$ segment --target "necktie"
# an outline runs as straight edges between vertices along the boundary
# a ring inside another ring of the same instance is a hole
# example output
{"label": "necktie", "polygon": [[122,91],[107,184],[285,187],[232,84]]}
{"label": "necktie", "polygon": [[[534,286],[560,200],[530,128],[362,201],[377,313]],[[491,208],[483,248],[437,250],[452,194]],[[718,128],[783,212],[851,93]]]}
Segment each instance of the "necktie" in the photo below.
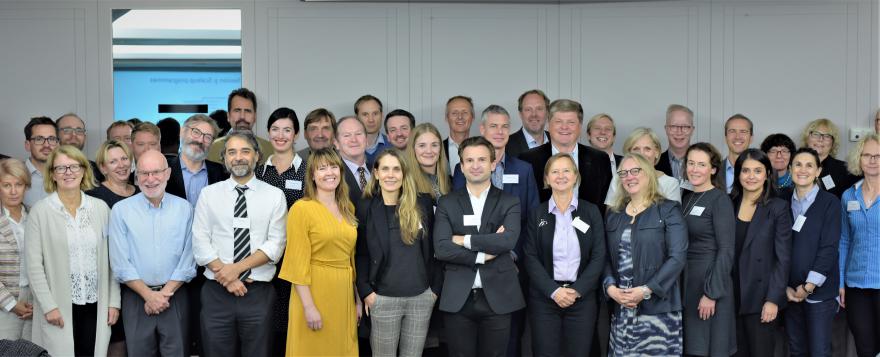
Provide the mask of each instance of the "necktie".
{"label": "necktie", "polygon": [[366,186],[367,182],[365,173],[366,171],[364,167],[359,167],[357,171],[358,171],[359,177],[359,185],[362,192]]}
{"label": "necktie", "polygon": [[[250,241],[249,228],[234,228],[234,262],[238,262],[244,259],[250,255]],[[248,218],[247,205],[244,193],[249,188],[246,186],[237,186],[236,190],[238,194],[235,205],[234,218]],[[243,281],[249,277],[251,270],[245,270],[238,278]]]}

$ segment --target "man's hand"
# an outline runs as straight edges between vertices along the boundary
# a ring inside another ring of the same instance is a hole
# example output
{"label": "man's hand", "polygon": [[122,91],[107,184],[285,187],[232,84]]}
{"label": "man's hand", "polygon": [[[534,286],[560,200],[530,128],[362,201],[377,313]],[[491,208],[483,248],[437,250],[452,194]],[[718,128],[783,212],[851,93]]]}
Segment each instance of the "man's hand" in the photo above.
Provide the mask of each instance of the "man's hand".
{"label": "man's hand", "polygon": [[247,289],[244,284],[244,283],[237,279],[225,286],[228,292],[238,297],[243,297],[247,293]]}
{"label": "man's hand", "polygon": [[774,303],[769,301],[764,303],[762,310],[761,317],[761,323],[769,323],[773,321],[777,318],[778,306]]}
{"label": "man's hand", "polygon": [[453,243],[457,245],[462,246],[464,245],[464,235],[453,235],[452,238]]}
{"label": "man's hand", "polygon": [[559,307],[564,308],[570,307],[573,303],[574,304],[579,295],[576,290],[566,287],[562,287],[557,290],[553,298]]}
{"label": "man's hand", "polygon": [[143,297],[145,301],[145,312],[149,315],[156,315],[161,313],[171,306],[169,300],[172,294],[168,294],[158,291],[153,291],[151,290]]}
{"label": "man's hand", "polygon": [[225,287],[229,284],[235,281],[238,281],[241,274],[244,270],[238,264],[232,263],[234,264],[226,264],[221,267],[218,271],[214,272],[214,276],[216,281]]}

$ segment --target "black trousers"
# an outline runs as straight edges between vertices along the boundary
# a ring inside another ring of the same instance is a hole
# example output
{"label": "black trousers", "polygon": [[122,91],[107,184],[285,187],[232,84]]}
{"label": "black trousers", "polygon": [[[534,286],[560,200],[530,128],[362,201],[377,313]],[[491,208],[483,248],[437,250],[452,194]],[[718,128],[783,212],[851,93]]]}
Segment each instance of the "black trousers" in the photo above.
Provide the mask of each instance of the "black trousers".
{"label": "black trousers", "polygon": [[133,290],[123,284],[122,291],[122,311],[119,321],[126,321],[125,325],[126,347],[129,356],[189,356],[189,309],[188,291],[184,288],[178,290],[169,300],[170,307],[158,315],[147,315],[144,308],[145,302],[143,298]]}
{"label": "black trousers", "polygon": [[776,319],[768,324],[760,322],[761,314],[757,314],[739,315],[736,318],[736,328],[737,348],[736,357],[773,357],[775,352],[775,342],[780,318],[782,314],[778,314]]}
{"label": "black trousers", "polygon": [[845,287],[845,300],[848,324],[855,340],[857,355],[861,357],[866,356],[874,356],[880,353],[880,290],[876,289],[864,289]]}
{"label": "black trousers", "polygon": [[529,317],[532,330],[532,339],[533,355],[537,357],[555,357],[560,356],[577,357],[590,355],[592,342],[598,314],[598,304],[594,298],[579,299],[572,305],[567,308],[561,308],[548,296],[541,296],[540,292],[532,290],[529,296],[528,305]]}
{"label": "black trousers", "polygon": [[85,356],[94,356],[97,330],[97,303],[93,303],[82,305],[72,304],[72,322],[74,345],[74,353],[76,357]]}
{"label": "black trousers", "polygon": [[500,357],[506,354],[510,332],[511,314],[497,314],[492,311],[486,299],[482,289],[474,289],[460,311],[456,313],[444,313],[445,334],[450,357]]}
{"label": "black trousers", "polygon": [[202,287],[201,300],[202,309],[200,313],[203,357],[234,357],[238,356],[253,357],[267,356],[271,353],[272,319],[272,308],[276,298],[274,287],[270,283],[262,282],[246,283],[247,292],[243,297],[238,297],[230,293],[221,285],[213,280],[207,280]]}

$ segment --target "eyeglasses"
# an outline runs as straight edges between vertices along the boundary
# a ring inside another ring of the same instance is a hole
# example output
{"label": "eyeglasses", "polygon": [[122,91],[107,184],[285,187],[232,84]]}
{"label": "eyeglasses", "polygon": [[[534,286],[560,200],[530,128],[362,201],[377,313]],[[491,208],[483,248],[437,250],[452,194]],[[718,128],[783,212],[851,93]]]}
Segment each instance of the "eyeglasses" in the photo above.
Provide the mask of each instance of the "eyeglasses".
{"label": "eyeglasses", "polygon": [[83,166],[79,164],[70,164],[72,165],[61,166],[61,165],[57,166],[53,166],[52,170],[53,168],[54,173],[59,174],[64,174],[68,172],[69,171],[74,174],[78,173],[83,170]]}
{"label": "eyeglasses", "polygon": [[832,134],[824,133],[817,131],[811,131],[810,134],[811,137],[818,140],[833,140],[833,137],[834,138]]}
{"label": "eyeglasses", "polygon": [[861,158],[870,162],[871,161],[880,161],[880,154],[876,154],[872,155],[872,154],[863,153],[862,155],[861,153]]}
{"label": "eyeglasses", "polygon": [[82,128],[78,128],[67,127],[63,128],[58,129],[64,134],[69,135],[74,134],[78,136],[84,136],[86,132],[86,130]]}
{"label": "eyeglasses", "polygon": [[148,178],[152,176],[156,176],[157,177],[164,173],[165,171],[169,169],[168,167],[162,169],[150,171],[141,171],[139,170],[135,173],[137,173],[138,178]]}
{"label": "eyeglasses", "polygon": [[59,138],[54,136],[46,137],[40,136],[36,136],[38,137],[33,137],[28,140],[32,141],[34,144],[41,145],[42,145],[48,142],[49,144],[54,145],[58,144],[59,142]]}
{"label": "eyeglasses", "polygon": [[788,155],[791,153],[790,150],[786,149],[775,149],[775,148],[767,151],[768,156],[773,156]]}
{"label": "eyeglasses", "polygon": [[620,170],[616,172],[617,174],[620,178],[624,178],[631,175],[632,176],[638,176],[642,170],[642,169],[637,167],[627,170]]}
{"label": "eyeglasses", "polygon": [[675,132],[675,131],[685,133],[690,132],[693,128],[693,126],[689,125],[666,125],[665,127],[668,131]]}
{"label": "eyeglasses", "polygon": [[188,127],[190,130],[191,136],[199,140],[205,141],[209,141],[209,142],[213,141],[214,136],[212,134],[206,133],[196,128],[192,127]]}

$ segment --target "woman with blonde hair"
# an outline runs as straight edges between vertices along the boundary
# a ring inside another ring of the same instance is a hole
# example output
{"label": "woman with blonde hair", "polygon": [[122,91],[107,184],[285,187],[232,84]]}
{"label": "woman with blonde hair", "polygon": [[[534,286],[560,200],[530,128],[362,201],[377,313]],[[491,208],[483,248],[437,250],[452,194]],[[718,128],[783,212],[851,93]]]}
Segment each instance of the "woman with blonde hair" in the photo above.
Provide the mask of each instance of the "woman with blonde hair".
{"label": "woman with blonde hair", "polygon": [[[624,153],[637,153],[653,165],[656,165],[661,154],[661,146],[659,138],[650,128],[640,127],[633,130],[624,142],[623,149]],[[679,180],[667,175],[661,171],[655,171],[657,177],[658,189],[661,195],[665,198],[672,201],[681,202],[681,186]],[[613,175],[605,200],[605,205],[612,205],[617,199],[621,199],[625,194],[618,195],[618,188],[620,179],[617,175]]]}
{"label": "woman with blonde hair", "polygon": [[452,188],[449,176],[450,170],[447,157],[442,147],[442,141],[439,131],[433,124],[425,123],[416,126],[411,132],[407,146],[406,155],[409,166],[413,168],[412,172],[417,192],[430,194],[434,202],[442,195],[447,194]]}
{"label": "woman with blonde hair", "polygon": [[31,186],[30,175],[24,163],[16,159],[2,159],[0,163],[0,218],[0,309],[0,339],[16,340],[20,338],[30,340],[33,308],[26,272],[24,252],[24,232],[27,216],[27,208],[23,203],[24,193]]}
{"label": "woman with blonde hair", "polygon": [[289,305],[290,316],[288,324],[287,355],[294,356],[321,355],[358,356],[357,323],[360,318],[361,302],[355,287],[354,256],[358,222],[354,212],[354,206],[349,199],[348,187],[342,175],[344,165],[341,158],[333,149],[325,148],[311,152],[307,161],[304,197],[294,203],[288,215],[287,226],[287,244],[284,261],[279,277],[292,283],[294,287]]}
{"label": "woman with blonde hair", "polygon": [[85,193],[91,196],[102,200],[111,208],[118,202],[139,192],[138,188],[129,182],[133,160],[133,155],[128,146],[121,142],[111,139],[103,143],[97,152],[96,159],[96,165],[106,179],[102,182],[98,183],[97,187]]}
{"label": "woman with blonde hair", "polygon": [[33,342],[47,349],[51,355],[104,356],[107,352],[112,326],[118,321],[120,302],[120,289],[110,270],[107,235],[110,209],[103,201],[83,194],[94,187],[94,177],[88,160],[77,148],[63,144],[49,155],[44,172],[44,189],[50,195],[34,204],[29,214],[25,235],[28,278],[35,301],[34,310]]}
{"label": "woman with blonde hair", "polygon": [[835,158],[838,152],[840,144],[840,133],[838,127],[830,120],[825,118],[821,118],[812,121],[805,127],[801,135],[802,144],[801,147],[808,147],[813,149],[819,154],[820,162],[822,169],[819,175],[819,183],[821,188],[830,192],[839,198],[842,196],[843,192],[849,188],[861,178],[851,174],[847,170],[846,162]]}
{"label": "woman with blonde hair", "polygon": [[682,299],[679,279],[686,262],[688,242],[688,235],[678,203],[665,199],[660,192],[653,161],[637,153],[630,152],[624,156],[618,171],[617,190],[622,193],[614,201],[606,217],[607,249],[607,260],[603,282],[604,292],[615,302],[612,317],[609,356],[653,355],[658,356],[682,355]]}

